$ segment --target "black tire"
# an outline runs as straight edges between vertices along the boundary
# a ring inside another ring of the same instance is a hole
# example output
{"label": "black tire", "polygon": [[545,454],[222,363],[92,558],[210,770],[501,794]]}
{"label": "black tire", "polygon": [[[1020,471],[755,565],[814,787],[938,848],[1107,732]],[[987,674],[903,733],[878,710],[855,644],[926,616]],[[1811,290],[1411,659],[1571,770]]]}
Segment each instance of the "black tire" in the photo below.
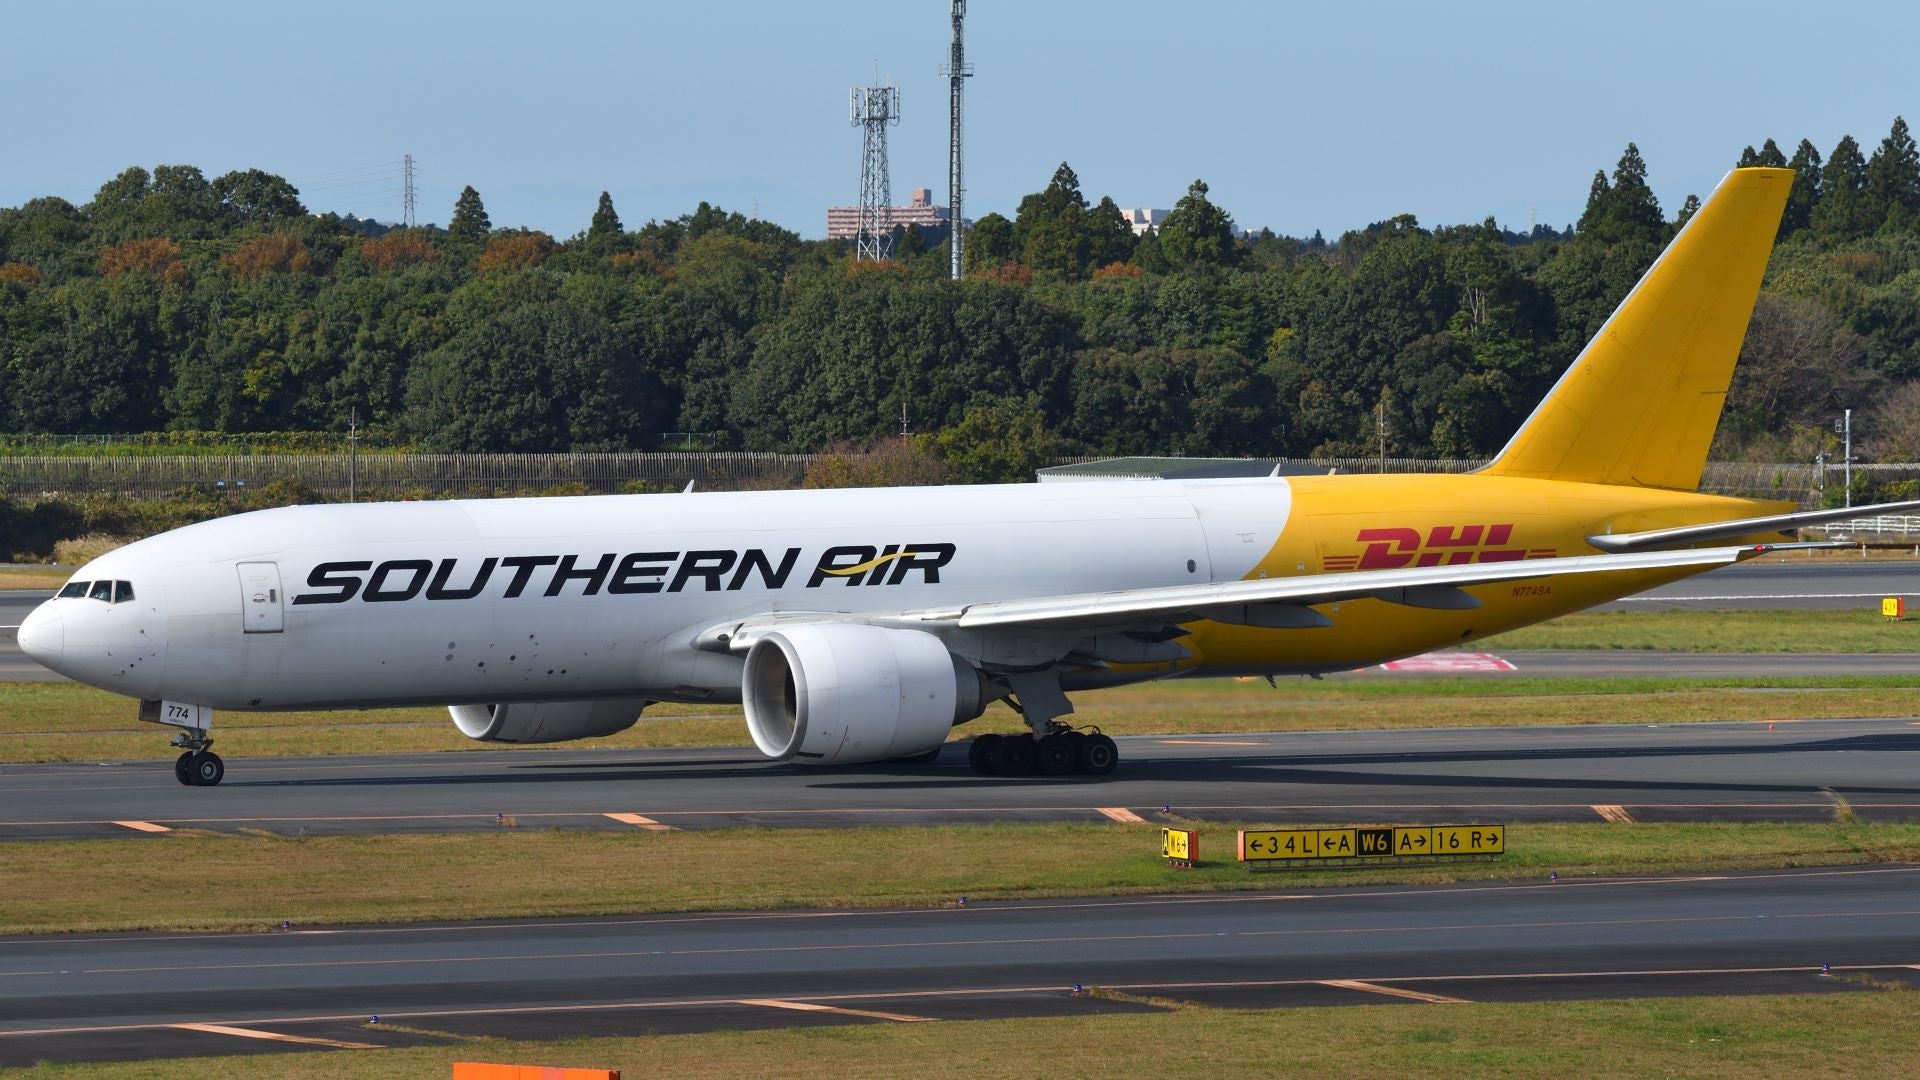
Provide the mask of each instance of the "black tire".
{"label": "black tire", "polygon": [[1089,775],[1106,775],[1112,773],[1118,761],[1117,747],[1112,739],[1102,734],[1092,734],[1087,736],[1080,749],[1078,760],[1079,771]]}
{"label": "black tire", "polygon": [[177,781],[183,785],[193,785],[193,779],[189,770],[190,766],[190,761],[193,755],[191,751],[187,751],[178,756],[174,764],[174,771]]}
{"label": "black tire", "polygon": [[210,751],[203,751],[192,755],[188,765],[190,783],[194,786],[217,786],[224,777],[224,763],[218,755]]}
{"label": "black tire", "polygon": [[1026,736],[1003,736],[993,747],[990,758],[995,774],[1007,777],[1021,777],[1029,775],[1033,772],[1036,756],[1034,739]]}
{"label": "black tire", "polygon": [[1069,734],[1059,733],[1038,740],[1036,744],[1036,771],[1044,775],[1055,776],[1072,773],[1077,765],[1078,753]]}
{"label": "black tire", "polygon": [[992,775],[994,771],[992,757],[994,745],[1004,737],[997,734],[986,734],[974,738],[969,745],[968,756],[969,767],[976,773],[983,775]]}

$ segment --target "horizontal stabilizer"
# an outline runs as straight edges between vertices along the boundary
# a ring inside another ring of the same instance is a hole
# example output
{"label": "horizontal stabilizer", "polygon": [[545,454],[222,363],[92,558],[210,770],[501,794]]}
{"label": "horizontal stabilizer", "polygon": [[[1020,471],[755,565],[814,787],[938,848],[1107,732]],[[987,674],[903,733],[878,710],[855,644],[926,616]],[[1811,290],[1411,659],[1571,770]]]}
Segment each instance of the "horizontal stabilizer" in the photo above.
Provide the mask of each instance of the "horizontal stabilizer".
{"label": "horizontal stabilizer", "polygon": [[1630,533],[1596,535],[1586,538],[1593,547],[1610,552],[1650,551],[1701,542],[1723,540],[1767,532],[1783,532],[1799,528],[1866,517],[1920,512],[1920,499],[1876,505],[1789,513]]}

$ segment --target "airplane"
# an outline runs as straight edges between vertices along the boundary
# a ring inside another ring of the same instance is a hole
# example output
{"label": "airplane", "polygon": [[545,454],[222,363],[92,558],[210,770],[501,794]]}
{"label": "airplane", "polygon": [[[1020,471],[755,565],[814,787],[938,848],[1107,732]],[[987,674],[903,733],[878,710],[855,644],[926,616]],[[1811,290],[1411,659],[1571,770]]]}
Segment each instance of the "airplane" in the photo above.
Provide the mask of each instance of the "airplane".
{"label": "airplane", "polygon": [[768,759],[840,766],[936,755],[953,730],[1003,700],[1026,721],[1028,735],[974,738],[968,764],[995,776],[1109,774],[1119,758],[1111,737],[1072,726],[1070,693],[1167,677],[1314,675],[1359,668],[1471,641],[1755,557],[1792,541],[1797,527],[1920,507],[1920,501],[1800,513],[1789,503],[1696,492],[1794,172],[1755,167],[1729,173],[1489,465],[1466,475],[1360,475],[578,497],[295,506],[206,521],[138,541],[93,560],[19,626],[21,650],[56,673],[139,700],[139,718],[175,728],[176,777],[187,786],[217,786],[226,770],[211,748],[213,712],[446,705],[460,733],[485,742],[541,743],[606,736],[630,728],[653,702],[740,702],[752,742]]}

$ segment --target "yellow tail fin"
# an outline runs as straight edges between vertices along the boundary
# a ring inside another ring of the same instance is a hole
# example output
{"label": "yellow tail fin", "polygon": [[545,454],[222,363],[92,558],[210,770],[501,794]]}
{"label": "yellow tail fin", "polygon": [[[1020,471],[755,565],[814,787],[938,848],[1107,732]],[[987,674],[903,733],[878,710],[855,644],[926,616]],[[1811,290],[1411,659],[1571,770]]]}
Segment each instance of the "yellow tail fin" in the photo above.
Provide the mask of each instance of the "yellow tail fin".
{"label": "yellow tail fin", "polygon": [[1498,475],[1686,490],[1697,488],[1794,174],[1792,169],[1750,168],[1732,171],[1670,244],[1484,473]]}

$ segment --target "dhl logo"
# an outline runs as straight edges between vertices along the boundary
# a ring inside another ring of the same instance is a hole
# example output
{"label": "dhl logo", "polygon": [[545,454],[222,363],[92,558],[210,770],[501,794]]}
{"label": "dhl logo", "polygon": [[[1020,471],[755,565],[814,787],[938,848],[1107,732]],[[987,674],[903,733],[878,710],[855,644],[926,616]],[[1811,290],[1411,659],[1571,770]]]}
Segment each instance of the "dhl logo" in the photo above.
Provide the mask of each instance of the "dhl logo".
{"label": "dhl logo", "polygon": [[1360,529],[1355,539],[1368,546],[1358,555],[1329,555],[1322,558],[1326,571],[1370,570],[1513,561],[1535,558],[1552,558],[1558,554],[1555,548],[1530,549],[1511,545],[1513,524],[1474,524],[1457,526],[1437,525],[1423,535],[1418,529],[1404,527]]}

